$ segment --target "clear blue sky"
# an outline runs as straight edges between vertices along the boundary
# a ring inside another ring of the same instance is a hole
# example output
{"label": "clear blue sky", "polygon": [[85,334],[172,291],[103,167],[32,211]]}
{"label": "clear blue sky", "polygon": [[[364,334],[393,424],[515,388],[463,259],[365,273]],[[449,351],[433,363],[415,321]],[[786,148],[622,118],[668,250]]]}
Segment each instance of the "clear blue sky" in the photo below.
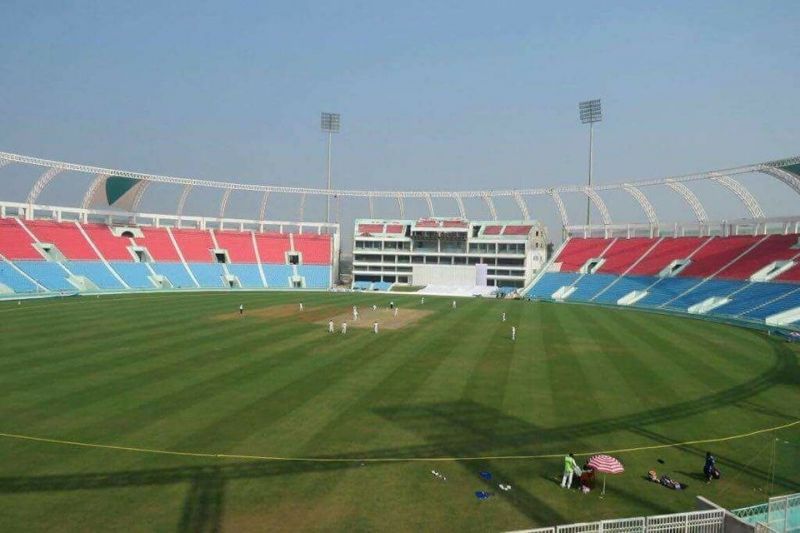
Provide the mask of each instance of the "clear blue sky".
{"label": "clear blue sky", "polygon": [[[352,188],[476,188],[523,187],[584,181],[586,168],[586,132],[577,119],[578,100],[602,97],[605,119],[597,129],[596,177],[599,182],[667,175],[730,166],[800,154],[800,66],[800,2],[573,2],[565,6],[541,2],[185,2],[37,2],[5,0],[0,25],[0,150],[152,172],[264,183],[318,185],[324,184],[324,136],[319,130],[319,111],[340,111],[343,131],[334,141],[335,185]],[[0,170],[0,196],[19,196],[21,178],[8,169]]]}

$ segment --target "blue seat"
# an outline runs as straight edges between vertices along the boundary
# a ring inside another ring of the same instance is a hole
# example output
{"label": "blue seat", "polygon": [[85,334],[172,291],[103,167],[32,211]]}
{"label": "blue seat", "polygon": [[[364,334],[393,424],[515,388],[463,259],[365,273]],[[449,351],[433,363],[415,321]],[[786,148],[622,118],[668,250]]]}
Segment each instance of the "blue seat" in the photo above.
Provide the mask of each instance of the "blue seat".
{"label": "blue seat", "polygon": [[290,279],[293,274],[292,265],[282,265],[264,264],[262,266],[267,281],[267,285],[272,288],[290,288],[291,284]]}
{"label": "blue seat", "polygon": [[298,267],[298,275],[305,277],[305,287],[323,289],[330,287],[330,281],[331,269],[329,266],[317,265],[302,265]]}
{"label": "blue seat", "polygon": [[16,293],[32,293],[37,292],[37,287],[29,280],[10,265],[4,261],[0,261],[0,282],[12,290]]}
{"label": "blue seat", "polygon": [[647,290],[649,294],[635,304],[636,306],[653,307],[661,305],[675,298],[696,285],[703,280],[696,278],[674,278],[663,278]]}
{"label": "blue seat", "polygon": [[187,264],[201,287],[208,288],[219,288],[225,286],[223,274],[225,274],[222,264],[218,263],[196,263],[192,262]]}
{"label": "blue seat", "polygon": [[735,316],[742,314],[759,306],[781,297],[799,288],[798,285],[784,283],[762,282],[752,282],[744,289],[731,296],[730,302],[713,310],[712,314]]}
{"label": "blue seat", "polygon": [[563,286],[570,285],[581,275],[576,273],[549,272],[544,274],[528,292],[526,295],[531,298],[541,298],[550,299],[553,293]]}
{"label": "blue seat", "polygon": [[700,303],[709,298],[714,297],[724,297],[746,286],[747,282],[740,281],[720,280],[712,279],[702,283],[698,283],[691,291],[666,304],[665,307],[682,310],[686,310],[691,306]]}
{"label": "blue seat", "polygon": [[764,319],[772,315],[798,307],[800,307],[800,286],[798,286],[798,290],[792,292],[779,299],[764,306],[758,309],[755,309],[746,313],[742,316],[749,318],[760,319]]}
{"label": "blue seat", "polygon": [[238,278],[242,287],[247,288],[264,288],[258,265],[254,264],[229,264],[228,269],[230,273]]}
{"label": "blue seat", "polygon": [[608,303],[615,304],[621,298],[633,291],[639,291],[644,290],[651,285],[656,282],[658,278],[646,276],[625,276],[620,278],[617,282],[607,288],[601,295],[599,292],[593,301],[601,303]]}
{"label": "blue seat", "polygon": [[189,275],[183,263],[167,262],[161,263],[152,263],[151,266],[156,273],[167,278],[173,287],[178,288],[196,288],[195,284]]}
{"label": "blue seat", "polygon": [[355,290],[362,290],[366,291],[371,289],[372,283],[373,282],[365,281],[354,281],[351,287]]}
{"label": "blue seat", "polygon": [[123,289],[124,287],[106,266],[102,261],[69,261],[64,264],[74,275],[86,277],[100,289]]}
{"label": "blue seat", "polygon": [[390,288],[392,284],[391,282],[373,282],[371,290],[378,291],[388,291]]}
{"label": "blue seat", "polygon": [[575,285],[576,289],[573,293],[568,296],[567,300],[578,301],[589,301],[603,289],[610,285],[619,276],[607,274],[587,274],[578,280]]}
{"label": "blue seat", "polygon": [[13,263],[32,278],[45,287],[50,290],[59,291],[63,290],[74,291],[77,289],[67,281],[68,274],[58,263],[43,261],[18,261]]}
{"label": "blue seat", "polygon": [[151,275],[145,264],[141,263],[131,262],[114,261],[109,263],[111,266],[129,287],[137,289],[152,289],[154,286],[149,277]]}

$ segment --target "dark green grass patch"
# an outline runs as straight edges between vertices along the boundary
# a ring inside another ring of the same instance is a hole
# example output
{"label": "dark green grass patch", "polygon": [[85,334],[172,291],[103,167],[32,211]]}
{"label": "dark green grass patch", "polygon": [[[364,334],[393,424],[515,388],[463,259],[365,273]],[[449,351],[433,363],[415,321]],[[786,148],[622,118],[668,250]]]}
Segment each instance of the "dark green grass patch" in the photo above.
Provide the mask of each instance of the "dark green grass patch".
{"label": "dark green grass patch", "polygon": [[[424,462],[317,462],[245,460],[159,455],[0,438],[0,527],[3,531],[126,530],[156,531],[321,529],[330,530],[506,530],[558,523],[691,510],[698,494],[732,508],[764,501],[769,493],[800,492],[800,427],[712,444],[674,444],[739,434],[800,419],[800,374],[797,348],[752,330],[682,318],[626,310],[499,300],[463,299],[453,311],[450,299],[398,294],[256,293],[195,293],[76,298],[0,303],[0,432],[112,445],[194,452],[286,457],[398,459],[482,457],[486,459]],[[619,453],[627,472],[609,478],[607,497],[559,489],[561,459],[501,460],[495,456],[575,453],[663,445],[671,447]],[[328,334],[318,316],[348,313],[351,306],[386,306],[392,299],[403,309],[422,309],[432,313],[402,329]],[[684,493],[671,491],[642,479],[652,467],[690,485]],[[724,479],[708,486],[699,477],[706,449],[717,455]],[[302,301],[313,321],[287,311]],[[475,490],[488,490],[496,495],[481,503],[474,496]],[[242,304],[245,316],[220,320]],[[478,477],[482,469],[494,473],[491,483]],[[446,474],[446,483],[432,476],[431,469]],[[519,328],[516,343],[510,340],[510,326]],[[496,488],[502,482],[513,485],[508,493]]]}

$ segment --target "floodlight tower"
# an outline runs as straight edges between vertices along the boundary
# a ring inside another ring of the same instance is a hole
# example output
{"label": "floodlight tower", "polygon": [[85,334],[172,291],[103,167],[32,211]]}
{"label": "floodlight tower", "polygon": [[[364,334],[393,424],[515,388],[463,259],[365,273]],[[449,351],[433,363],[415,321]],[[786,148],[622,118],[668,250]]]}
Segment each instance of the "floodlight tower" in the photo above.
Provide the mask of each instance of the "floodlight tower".
{"label": "floodlight tower", "polygon": [[[580,119],[583,124],[589,124],[589,161],[588,186],[592,187],[593,167],[593,124],[602,120],[601,103],[600,99],[585,101],[579,103],[579,113]],[[586,222],[587,228],[590,224],[590,220],[591,200],[587,195],[587,201]]]}
{"label": "floodlight tower", "polygon": [[322,131],[328,133],[327,158],[327,186],[328,194],[326,197],[326,222],[330,223],[330,201],[331,179],[331,164],[332,138],[333,134],[340,132],[340,114],[336,113],[321,112],[321,127]]}

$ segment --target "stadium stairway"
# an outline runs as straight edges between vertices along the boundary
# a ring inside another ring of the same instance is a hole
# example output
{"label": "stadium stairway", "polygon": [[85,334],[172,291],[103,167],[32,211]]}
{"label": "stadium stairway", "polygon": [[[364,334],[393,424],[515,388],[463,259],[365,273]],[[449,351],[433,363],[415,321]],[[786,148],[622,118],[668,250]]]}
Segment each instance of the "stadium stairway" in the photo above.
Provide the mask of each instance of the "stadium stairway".
{"label": "stadium stairway", "polygon": [[291,287],[291,279],[293,272],[291,265],[284,265],[264,264],[262,267],[269,288],[287,288]]}
{"label": "stadium stairway", "polygon": [[300,265],[298,268],[298,274],[305,279],[305,287],[308,288],[324,289],[330,286],[330,280],[331,270],[329,266],[313,265]]}
{"label": "stadium stairway", "polygon": [[68,261],[63,264],[75,275],[86,277],[95,285],[100,289],[111,290],[120,290],[125,288],[108,268],[105,264],[99,261]]}
{"label": "stadium stairway", "polygon": [[26,274],[51,291],[75,291],[77,288],[67,281],[69,274],[60,264],[54,262],[42,261],[17,261],[13,263]]}
{"label": "stadium stairway", "polygon": [[228,264],[227,266],[230,273],[238,278],[240,283],[243,288],[264,288],[264,287],[258,265],[254,264]]}
{"label": "stadium stairway", "polygon": [[151,274],[146,265],[142,263],[115,261],[111,261],[109,264],[123,280],[127,283],[129,287],[136,289],[151,289],[155,286],[150,279]]}
{"label": "stadium stairway", "polygon": [[154,262],[151,266],[156,274],[164,276],[174,288],[198,288],[182,263],[178,262]]}

